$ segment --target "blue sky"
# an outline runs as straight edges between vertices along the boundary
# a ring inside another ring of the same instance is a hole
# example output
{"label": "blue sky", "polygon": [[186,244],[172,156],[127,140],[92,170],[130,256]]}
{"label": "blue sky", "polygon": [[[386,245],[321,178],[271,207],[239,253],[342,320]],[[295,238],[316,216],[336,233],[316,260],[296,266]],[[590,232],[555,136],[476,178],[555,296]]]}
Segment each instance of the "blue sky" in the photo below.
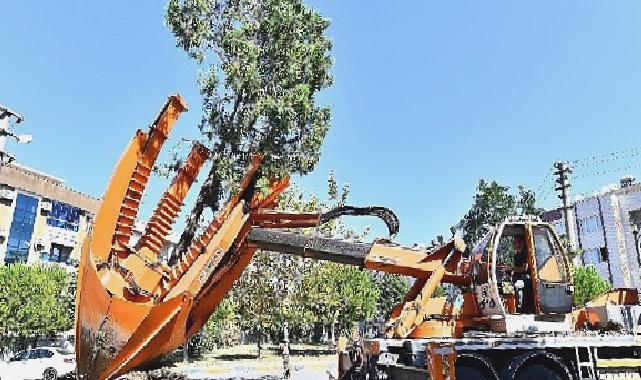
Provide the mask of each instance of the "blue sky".
{"label": "blue sky", "polygon": [[[329,171],[335,170],[340,181],[351,183],[352,203],[359,205],[378,204],[393,208],[401,218],[401,243],[428,241],[458,221],[470,205],[479,178],[493,179],[514,187],[520,184],[538,190],[556,158],[572,160],[641,146],[641,3],[631,1],[611,2],[457,2],[409,1],[394,5],[387,1],[333,1],[313,1],[313,5],[333,21],[328,35],[334,40],[335,85],[321,95],[321,101],[334,109],[333,126],[323,148],[322,160],[314,173],[298,181],[309,191],[322,190]],[[195,65],[178,49],[163,22],[164,1],[50,2],[27,0],[4,3],[0,25],[0,102],[26,116],[18,131],[33,133],[35,142],[26,146],[9,146],[20,162],[66,179],[70,186],[99,197],[122,149],[136,128],[144,128],[151,122],[168,94],[180,92],[192,107],[177,124],[174,136],[194,134],[200,114]],[[598,165],[590,160],[576,171],[575,191],[591,192],[627,174],[641,175],[639,155]],[[556,198],[550,193],[542,203],[554,207]],[[605,175],[588,176],[595,171],[606,171]],[[160,184],[151,192],[163,190]]]}

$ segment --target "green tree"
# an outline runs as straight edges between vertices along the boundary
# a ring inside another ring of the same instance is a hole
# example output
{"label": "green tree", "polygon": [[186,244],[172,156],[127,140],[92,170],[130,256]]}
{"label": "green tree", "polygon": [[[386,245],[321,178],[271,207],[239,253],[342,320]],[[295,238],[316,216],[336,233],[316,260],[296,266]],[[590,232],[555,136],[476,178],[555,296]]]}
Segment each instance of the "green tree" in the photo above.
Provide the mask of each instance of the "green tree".
{"label": "green tree", "polygon": [[73,321],[70,311],[72,307],[69,285],[71,278],[65,270],[57,266],[46,266],[19,264],[0,266],[0,331],[5,338],[13,337],[20,341],[22,347],[27,340],[45,336],[50,336],[54,333],[70,329]]}
{"label": "green tree", "polygon": [[[331,263],[327,265],[339,266],[335,290],[341,298],[340,306],[337,311],[337,316],[336,321],[342,334],[346,335],[350,333],[354,322],[361,321],[371,321],[375,315],[377,302],[380,298],[380,290],[373,279],[373,273],[356,267]],[[332,339],[336,338],[336,332],[332,331]]]}
{"label": "green tree", "polygon": [[238,302],[238,311],[243,330],[257,335],[258,354],[261,358],[263,343],[269,332],[274,330],[277,321],[276,314],[283,299],[278,299],[278,290],[275,285],[279,275],[272,260],[273,255],[257,253],[252,261],[245,270],[235,287],[233,293],[233,299]]}
{"label": "green tree", "polygon": [[[307,259],[285,255],[280,252],[258,252],[235,286],[232,296],[238,301],[241,323],[245,331],[251,331],[258,335],[258,346],[260,355],[262,340],[270,336],[278,336],[282,330],[283,323],[287,321],[294,329],[300,332],[308,331],[312,329],[313,314],[316,310],[309,304],[311,300],[302,295],[305,279],[314,274],[315,268],[324,265]],[[328,200],[323,200],[315,194],[307,196],[295,185],[291,187],[280,197],[278,208],[282,210],[305,212],[317,212],[324,211],[343,204],[347,199],[350,187],[346,185],[340,190],[333,172],[328,176],[327,186]],[[319,228],[321,233],[327,235],[344,234],[353,234],[339,219],[325,224]],[[315,231],[307,230],[302,233],[315,233]]]}
{"label": "green tree", "polygon": [[374,278],[380,294],[377,303],[377,315],[385,318],[389,317],[394,307],[402,301],[409,290],[409,285],[408,278],[404,276],[382,273],[375,273]]}
{"label": "green tree", "polygon": [[544,210],[542,208],[536,207],[536,195],[534,191],[526,188],[522,186],[518,186],[517,211],[522,215],[533,215],[537,216],[541,214]]}
{"label": "green tree", "polygon": [[205,350],[211,350],[217,347],[229,346],[237,342],[239,330],[237,317],[238,311],[238,306],[234,301],[228,297],[221,302],[206,324],[203,329],[203,337],[201,343]]}
{"label": "green tree", "polygon": [[477,187],[473,205],[463,218],[461,222],[461,227],[463,231],[463,239],[469,248],[481,237],[486,225],[495,225],[503,221],[507,216],[514,215],[539,215],[542,210],[536,207],[536,198],[534,192],[521,186],[518,187],[518,194],[515,195],[510,193],[510,187],[498,184],[495,180],[489,183],[481,179]]}
{"label": "green tree", "polygon": [[573,268],[574,290],[574,303],[578,306],[583,306],[589,301],[607,292],[612,288],[610,283],[605,280],[599,275],[594,267],[590,265],[586,266],[578,266]]}
{"label": "green tree", "polygon": [[314,267],[310,274],[305,278],[301,291],[306,295],[305,300],[307,307],[311,310],[312,322],[321,324],[325,327],[329,327],[330,337],[332,341],[336,338],[335,326],[339,328],[339,332],[344,334],[350,333],[353,322],[371,320],[375,315],[376,309],[380,294],[380,290],[373,278],[372,272],[364,271],[358,268],[334,263],[322,263]]}
{"label": "green tree", "polygon": [[317,105],[316,93],[332,84],[332,78],[329,72],[332,65],[331,43],[325,34],[330,22],[300,0],[170,0],[167,7],[166,22],[176,38],[178,46],[201,65],[200,90],[203,100],[203,117],[200,127],[204,142],[211,150],[213,163],[186,223],[187,227],[181,237],[177,252],[184,252],[193,238],[205,209],[209,208],[214,214],[218,209],[220,200],[233,189],[253,153],[262,152],[265,157],[261,170],[265,177],[277,177],[293,173],[306,174],[313,169],[319,158],[321,145],[330,126],[331,109]]}

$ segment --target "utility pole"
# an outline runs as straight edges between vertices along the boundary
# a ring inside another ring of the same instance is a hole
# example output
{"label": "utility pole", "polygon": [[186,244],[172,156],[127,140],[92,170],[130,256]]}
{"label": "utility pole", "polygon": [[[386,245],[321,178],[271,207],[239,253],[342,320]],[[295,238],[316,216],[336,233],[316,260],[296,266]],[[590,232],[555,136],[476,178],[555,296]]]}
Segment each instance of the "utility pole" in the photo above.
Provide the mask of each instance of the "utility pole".
{"label": "utility pole", "polygon": [[570,199],[570,193],[569,189],[571,185],[569,179],[568,175],[573,172],[567,162],[561,161],[555,161],[554,166],[555,171],[554,173],[557,177],[556,181],[557,185],[555,190],[562,192],[558,196],[562,201],[563,206],[562,207],[565,221],[566,235],[569,241],[570,249],[575,250],[576,248],[576,239],[574,227],[575,226],[574,213],[570,211],[572,207]]}

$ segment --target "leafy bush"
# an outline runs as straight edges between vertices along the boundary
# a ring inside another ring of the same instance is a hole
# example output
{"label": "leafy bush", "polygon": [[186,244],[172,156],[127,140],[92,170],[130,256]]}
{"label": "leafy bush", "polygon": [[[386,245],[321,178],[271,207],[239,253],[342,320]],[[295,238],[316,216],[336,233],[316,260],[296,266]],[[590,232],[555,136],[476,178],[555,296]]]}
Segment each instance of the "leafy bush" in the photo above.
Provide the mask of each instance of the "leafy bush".
{"label": "leafy bush", "polygon": [[581,306],[593,299],[605,293],[611,289],[611,284],[601,277],[593,266],[578,266],[573,269],[574,283],[574,301],[576,306]]}

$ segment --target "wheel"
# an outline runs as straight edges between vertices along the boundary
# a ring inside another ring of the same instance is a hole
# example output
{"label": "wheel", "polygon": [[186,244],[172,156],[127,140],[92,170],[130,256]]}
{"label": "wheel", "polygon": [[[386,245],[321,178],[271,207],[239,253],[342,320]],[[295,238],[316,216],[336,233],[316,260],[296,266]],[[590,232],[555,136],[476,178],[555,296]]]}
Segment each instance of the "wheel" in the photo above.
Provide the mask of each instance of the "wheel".
{"label": "wheel", "polygon": [[544,352],[526,352],[514,358],[505,370],[504,374],[501,378],[507,380],[570,380],[574,378],[569,369],[561,358],[552,353]]}
{"label": "wheel", "polygon": [[455,371],[455,380],[489,380],[489,377],[481,370],[477,368],[466,366],[456,366]]}
{"label": "wheel", "polygon": [[455,365],[455,376],[456,380],[498,380],[498,376],[492,364],[485,356],[475,354],[463,353],[457,357]]}
{"label": "wheel", "polygon": [[43,376],[43,380],[56,380],[58,379],[57,372],[54,368],[48,368],[44,371]]}
{"label": "wheel", "polygon": [[560,375],[553,369],[540,364],[535,364],[533,365],[529,365],[519,371],[516,376],[514,380],[567,380]]}

